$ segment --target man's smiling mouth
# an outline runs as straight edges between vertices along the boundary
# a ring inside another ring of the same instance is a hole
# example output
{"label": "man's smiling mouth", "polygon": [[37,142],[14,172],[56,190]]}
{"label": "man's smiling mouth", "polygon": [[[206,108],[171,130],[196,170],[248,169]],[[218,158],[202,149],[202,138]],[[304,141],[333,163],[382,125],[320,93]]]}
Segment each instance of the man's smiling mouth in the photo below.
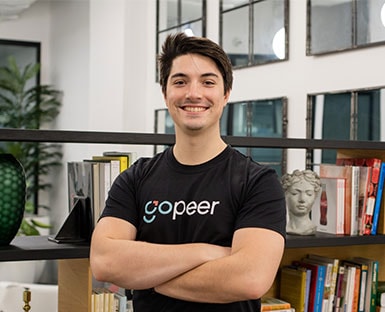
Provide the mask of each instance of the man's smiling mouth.
{"label": "man's smiling mouth", "polygon": [[202,112],[206,110],[208,108],[196,106],[186,106],[181,108],[184,110],[190,112]]}

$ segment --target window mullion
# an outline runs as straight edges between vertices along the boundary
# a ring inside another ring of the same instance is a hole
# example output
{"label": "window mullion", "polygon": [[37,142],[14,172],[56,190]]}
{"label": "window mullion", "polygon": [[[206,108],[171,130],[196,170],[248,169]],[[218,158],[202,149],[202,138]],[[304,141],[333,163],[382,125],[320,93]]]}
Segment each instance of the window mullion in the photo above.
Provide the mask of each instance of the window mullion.
{"label": "window mullion", "polygon": [[350,140],[357,140],[358,136],[358,97],[357,92],[352,92],[351,97],[351,109],[350,125],[351,123],[350,132]]}

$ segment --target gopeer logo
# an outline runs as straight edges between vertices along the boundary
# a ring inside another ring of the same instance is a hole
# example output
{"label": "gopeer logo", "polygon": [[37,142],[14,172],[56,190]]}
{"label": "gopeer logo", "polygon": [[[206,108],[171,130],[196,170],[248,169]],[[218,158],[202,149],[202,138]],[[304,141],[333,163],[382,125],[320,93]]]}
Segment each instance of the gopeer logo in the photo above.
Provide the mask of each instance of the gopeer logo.
{"label": "gopeer logo", "polygon": [[187,202],[183,201],[183,200],[172,203],[169,201],[163,201],[153,200],[147,202],[145,206],[145,214],[143,220],[147,223],[151,223],[155,220],[158,213],[164,215],[172,215],[172,220],[176,220],[178,216],[187,215],[191,216],[195,214],[204,215],[208,214],[213,215],[215,211],[215,207],[220,204],[220,201],[213,201],[211,202],[204,200],[200,202],[193,201]]}

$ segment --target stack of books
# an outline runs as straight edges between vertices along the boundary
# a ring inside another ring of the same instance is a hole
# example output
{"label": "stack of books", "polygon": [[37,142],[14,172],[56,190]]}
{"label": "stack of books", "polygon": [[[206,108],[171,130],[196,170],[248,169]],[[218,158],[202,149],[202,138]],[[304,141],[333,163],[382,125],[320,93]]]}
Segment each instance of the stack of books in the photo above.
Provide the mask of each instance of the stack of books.
{"label": "stack of books", "polygon": [[111,290],[110,287],[104,287],[100,288],[94,288],[92,292],[91,299],[91,312],[133,312],[132,305],[132,301],[127,299],[127,297],[122,289],[115,290]]}
{"label": "stack of books", "polygon": [[270,297],[263,297],[261,301],[261,312],[265,311],[284,312],[295,312],[295,311],[294,307],[293,309],[290,303],[284,300],[278,298]]}
{"label": "stack of books", "polygon": [[81,161],[72,161],[67,163],[68,189],[69,206],[71,210],[77,197],[87,197],[90,199],[90,203],[93,219],[93,224],[95,225],[99,218],[101,213],[104,209],[105,201],[108,195],[109,190],[113,182],[118,175],[125,170],[132,164],[136,157],[134,153],[128,152],[104,152],[103,155],[98,155],[94,156],[90,159],[85,159]]}
{"label": "stack of books", "polygon": [[321,196],[318,197],[313,207],[311,217],[313,222],[317,227],[317,231],[332,234],[357,235],[376,235],[378,231],[380,213],[382,209],[383,196],[383,189],[385,178],[385,161],[375,157],[349,157],[338,155],[336,164],[320,164],[319,169],[319,173],[323,187]]}
{"label": "stack of books", "polygon": [[314,254],[308,254],[306,257],[294,262],[290,265],[282,267],[280,273],[280,291],[279,298],[290,303],[293,308],[298,312],[376,312],[378,285],[378,260],[360,257],[356,257],[342,260],[337,258],[331,258]]}

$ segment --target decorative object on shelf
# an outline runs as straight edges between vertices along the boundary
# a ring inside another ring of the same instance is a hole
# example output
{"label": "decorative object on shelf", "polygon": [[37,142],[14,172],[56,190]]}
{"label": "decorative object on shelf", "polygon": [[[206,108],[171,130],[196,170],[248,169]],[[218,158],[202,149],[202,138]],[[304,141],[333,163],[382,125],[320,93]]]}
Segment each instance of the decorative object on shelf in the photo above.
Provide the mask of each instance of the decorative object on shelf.
{"label": "decorative object on shelf", "polygon": [[25,208],[26,194],[26,183],[24,169],[20,162],[11,154],[0,154],[0,246],[4,245],[8,245],[17,233],[23,218]]}
{"label": "decorative object on shelf", "polygon": [[317,228],[310,218],[310,214],[314,205],[315,200],[320,192],[321,188],[321,183],[319,175],[311,170],[300,170],[296,169],[292,173],[288,173],[282,176],[282,184],[285,191],[289,219],[286,228],[287,234],[304,235],[314,235],[317,229]]}

